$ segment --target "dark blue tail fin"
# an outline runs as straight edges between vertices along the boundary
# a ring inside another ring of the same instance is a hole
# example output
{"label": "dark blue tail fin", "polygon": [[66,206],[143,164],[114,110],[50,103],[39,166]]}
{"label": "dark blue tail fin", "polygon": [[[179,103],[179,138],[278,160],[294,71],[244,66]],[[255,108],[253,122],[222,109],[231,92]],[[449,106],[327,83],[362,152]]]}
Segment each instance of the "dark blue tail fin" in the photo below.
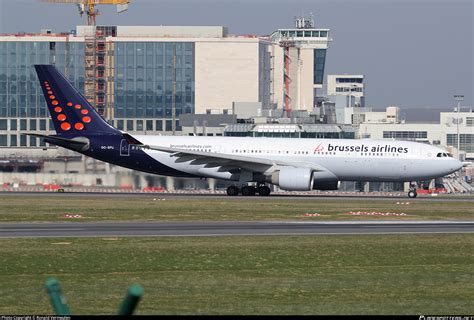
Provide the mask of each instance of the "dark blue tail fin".
{"label": "dark blue tail fin", "polygon": [[35,67],[55,129],[58,135],[67,137],[84,136],[90,134],[121,134],[119,131],[107,123],[95,110],[88,102],[82,94],[72,86],[70,82],[52,65],[35,65]]}

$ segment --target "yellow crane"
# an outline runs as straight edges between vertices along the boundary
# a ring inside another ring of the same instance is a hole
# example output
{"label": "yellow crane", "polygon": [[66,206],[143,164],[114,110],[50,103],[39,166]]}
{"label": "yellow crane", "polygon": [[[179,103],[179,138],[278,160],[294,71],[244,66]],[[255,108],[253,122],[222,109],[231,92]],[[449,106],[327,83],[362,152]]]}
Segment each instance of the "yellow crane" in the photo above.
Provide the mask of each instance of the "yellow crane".
{"label": "yellow crane", "polygon": [[81,16],[85,13],[87,14],[88,25],[96,25],[96,16],[100,14],[98,10],[94,7],[97,5],[107,4],[112,5],[117,5],[117,12],[120,13],[126,11],[128,8],[129,0],[41,0],[39,1],[50,3],[73,3],[77,5]]}

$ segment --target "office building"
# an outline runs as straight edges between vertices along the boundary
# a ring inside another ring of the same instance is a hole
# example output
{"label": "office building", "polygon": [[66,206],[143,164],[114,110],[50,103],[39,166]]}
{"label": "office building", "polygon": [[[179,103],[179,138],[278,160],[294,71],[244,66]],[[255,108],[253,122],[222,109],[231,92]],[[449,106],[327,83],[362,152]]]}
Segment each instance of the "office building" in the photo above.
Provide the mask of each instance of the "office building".
{"label": "office building", "polygon": [[364,75],[352,75],[344,74],[342,75],[327,75],[327,96],[329,100],[334,103],[334,108],[336,123],[347,124],[359,124],[365,121],[364,116],[365,112],[368,111],[365,107],[365,92]]}

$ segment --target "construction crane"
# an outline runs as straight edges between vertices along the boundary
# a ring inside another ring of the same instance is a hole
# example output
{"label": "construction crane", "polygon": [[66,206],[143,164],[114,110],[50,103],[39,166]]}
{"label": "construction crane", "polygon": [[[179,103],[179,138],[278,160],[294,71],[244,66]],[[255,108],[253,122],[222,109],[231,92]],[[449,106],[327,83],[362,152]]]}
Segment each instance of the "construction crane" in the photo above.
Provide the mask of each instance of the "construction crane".
{"label": "construction crane", "polygon": [[81,18],[84,13],[88,14],[87,15],[88,26],[96,26],[96,16],[100,14],[98,10],[94,7],[97,5],[107,4],[112,5],[117,5],[117,12],[120,13],[126,11],[128,8],[129,0],[40,0],[41,2],[54,3],[72,3],[77,4]]}

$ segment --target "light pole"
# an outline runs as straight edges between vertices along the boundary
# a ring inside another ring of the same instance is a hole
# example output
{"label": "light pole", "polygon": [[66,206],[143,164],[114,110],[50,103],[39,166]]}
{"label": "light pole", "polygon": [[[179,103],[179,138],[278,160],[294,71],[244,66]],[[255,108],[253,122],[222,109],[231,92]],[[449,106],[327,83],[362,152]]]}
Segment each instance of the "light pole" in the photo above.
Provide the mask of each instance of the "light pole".
{"label": "light pole", "polygon": [[457,157],[461,162],[460,155],[460,141],[459,126],[460,120],[459,116],[460,108],[460,104],[464,99],[464,95],[454,95],[454,100],[457,101],[457,117],[456,121],[457,127]]}

